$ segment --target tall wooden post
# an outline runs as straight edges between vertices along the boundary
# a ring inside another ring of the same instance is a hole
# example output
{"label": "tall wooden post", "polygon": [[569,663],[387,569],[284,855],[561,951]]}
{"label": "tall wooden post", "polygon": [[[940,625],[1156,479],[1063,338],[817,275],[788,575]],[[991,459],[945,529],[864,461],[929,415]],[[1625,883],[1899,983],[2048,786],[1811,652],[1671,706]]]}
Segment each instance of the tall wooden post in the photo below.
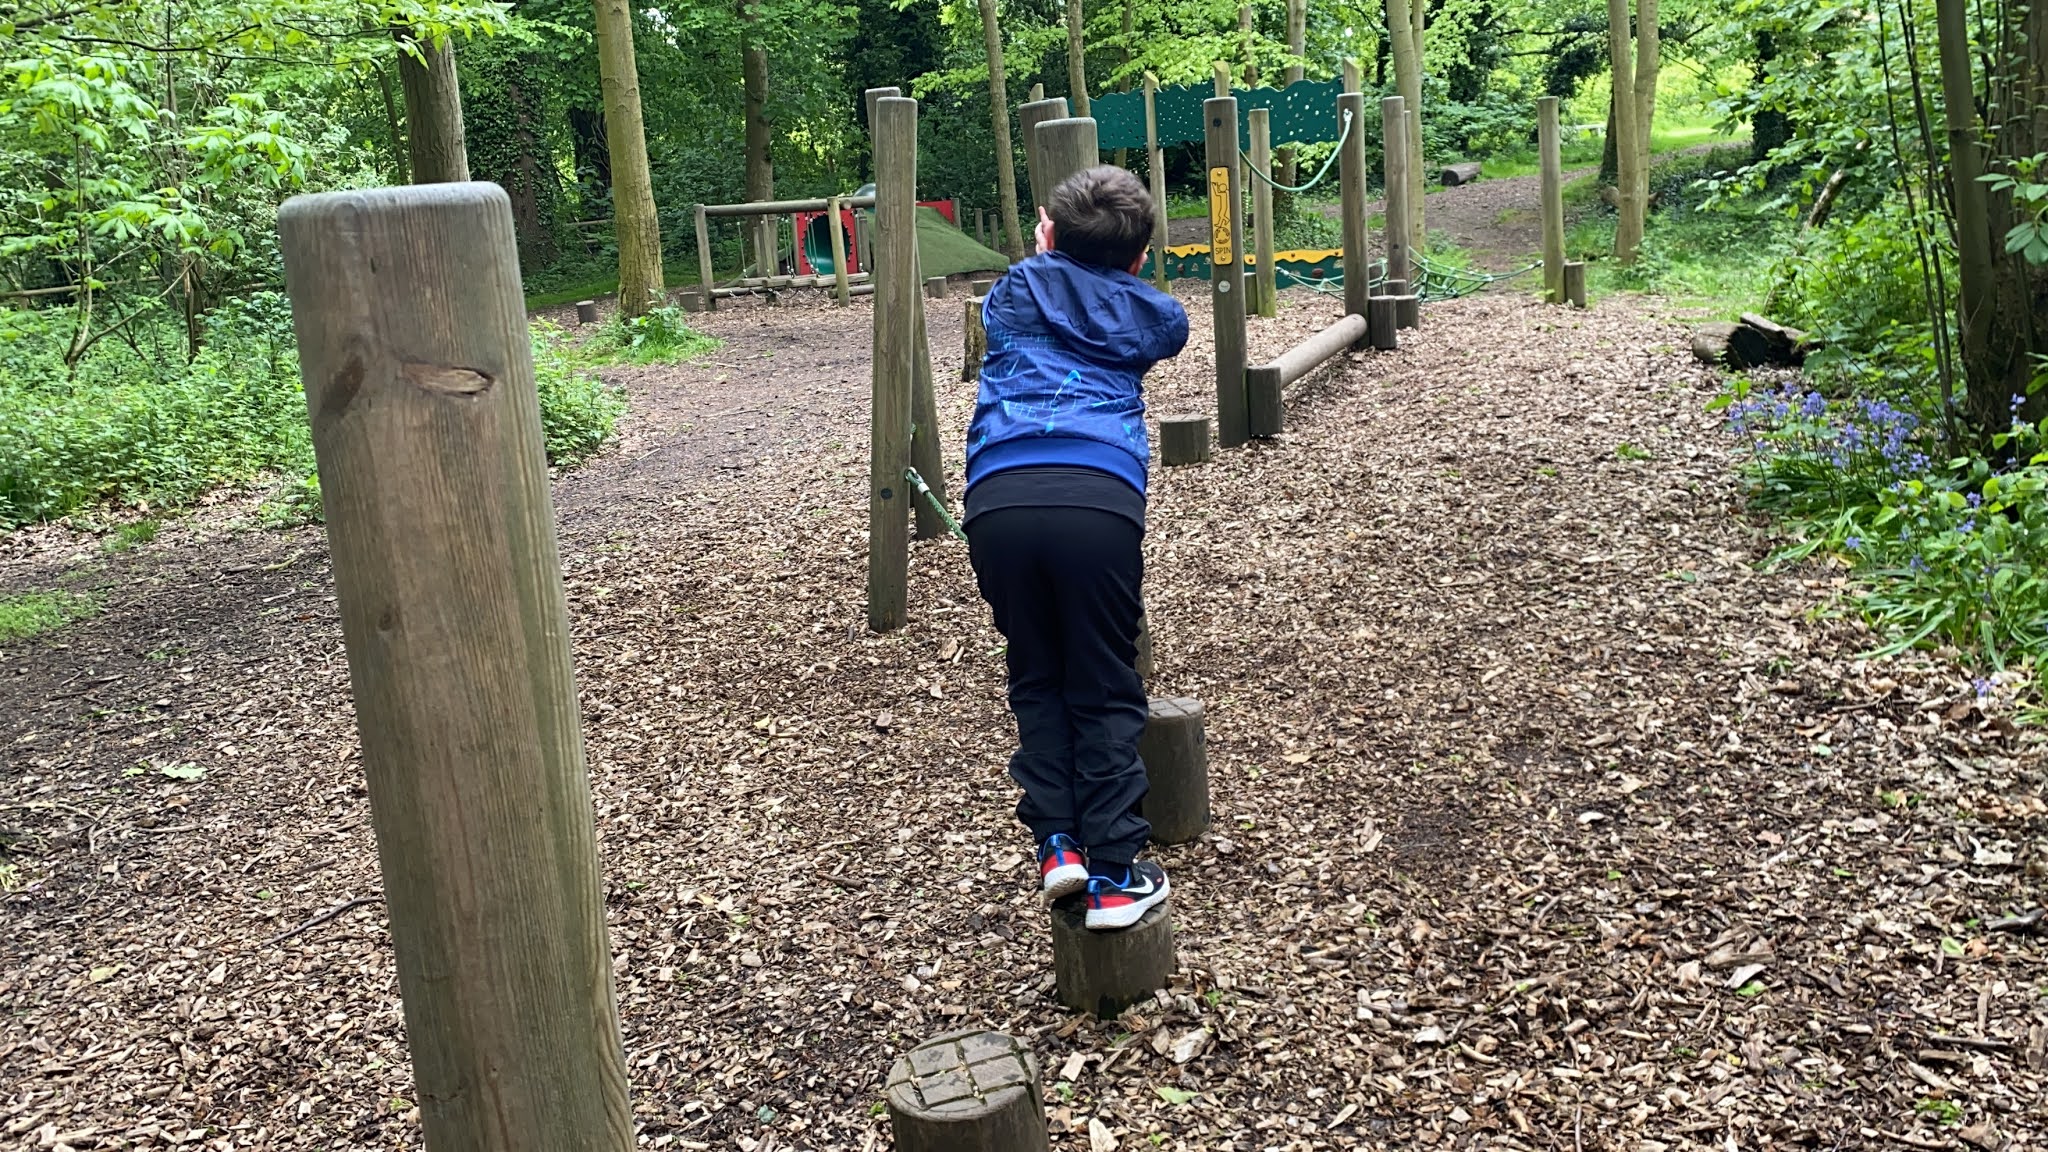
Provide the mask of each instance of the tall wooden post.
{"label": "tall wooden post", "polygon": [[906,624],[909,512],[914,494],[904,477],[910,458],[916,340],[921,301],[915,245],[916,130],[917,102],[899,97],[877,98],[871,119],[876,189],[873,236],[875,301],[872,371],[868,602],[869,625],[876,633],[895,630]]}
{"label": "tall wooden post", "polygon": [[[1204,101],[1206,172],[1211,234],[1213,337],[1218,395],[1218,439],[1224,448],[1242,445],[1249,437],[1248,397],[1245,389],[1246,337],[1241,225],[1243,219],[1238,140],[1237,100],[1227,95]],[[1227,66],[1220,66],[1219,77],[1227,79]]]}
{"label": "tall wooden post", "polygon": [[1388,96],[1381,100],[1383,134],[1384,237],[1388,279],[1411,281],[1410,215],[1405,101],[1399,96]]}
{"label": "tall wooden post", "polygon": [[[1347,314],[1368,315],[1367,300],[1370,294],[1371,259],[1368,247],[1364,98],[1358,91],[1348,91],[1338,97],[1339,125],[1348,122],[1350,130],[1344,137],[1339,158],[1341,218],[1345,307]],[[1362,350],[1368,344],[1362,338],[1351,347]]]}
{"label": "tall wooden post", "polygon": [[[1068,117],[1068,103],[1064,97],[1031,101],[1019,106],[1018,117],[1026,155],[1028,183],[1030,188],[1033,208],[1043,206],[1051,187],[1043,180],[1043,166],[1038,153],[1037,124],[1047,120]],[[1031,245],[1026,243],[1026,255],[1030,254]],[[1028,215],[1035,219],[1035,211]]]}
{"label": "tall wooden post", "polygon": [[1167,291],[1168,279],[1166,264],[1168,241],[1167,203],[1163,155],[1158,139],[1156,104],[1158,79],[1148,71],[1144,77],[1144,99],[1147,145],[1147,159],[1151,193],[1155,209],[1153,240],[1153,277],[1156,287]]}
{"label": "tall wooden post", "polygon": [[842,228],[842,203],[839,197],[828,198],[827,216],[832,257],[834,264],[834,297],[838,306],[845,307],[850,303],[849,287],[847,278],[845,237]]}
{"label": "tall wooden post", "polygon": [[1045,172],[1045,182],[1048,194],[1068,177],[1100,163],[1097,122],[1093,119],[1076,117],[1045,121],[1037,126],[1039,157]]}
{"label": "tall wooden post", "polygon": [[[915,300],[914,335],[912,359],[912,430],[909,465],[917,470],[935,499],[944,503],[946,490],[942,452],[938,437],[935,392],[923,300],[921,292]],[[910,493],[918,539],[931,539],[948,531],[945,521],[929,500],[918,499],[914,490]],[[865,90],[864,97],[868,107],[871,132],[880,99],[900,97],[901,88],[890,86]],[[915,214],[915,186],[912,182],[911,262],[913,282],[922,286],[921,258],[917,249]],[[915,117],[913,113],[912,126],[914,147]]]}
{"label": "tall wooden post", "polygon": [[634,1144],[554,525],[509,198],[494,184],[463,183],[300,196],[283,205],[278,219],[372,815],[425,1142],[433,1152],[544,1152],[564,1148],[630,1152]]}
{"label": "tall wooden post", "polygon": [[1540,173],[1539,182],[1545,298],[1547,302],[1554,304],[1564,302],[1564,229],[1563,222],[1561,148],[1559,121],[1559,99],[1553,95],[1538,100]]}
{"label": "tall wooden post", "polygon": [[1272,215],[1274,203],[1273,191],[1269,182],[1272,174],[1272,157],[1270,137],[1270,114],[1267,108],[1254,108],[1248,114],[1250,145],[1249,164],[1256,178],[1252,183],[1253,200],[1254,246],[1256,257],[1256,308],[1261,317],[1277,316],[1277,270],[1275,266],[1274,235]]}
{"label": "tall wooden post", "polygon": [[716,310],[716,300],[712,290],[715,284],[708,218],[705,205],[701,203],[695,206],[694,218],[699,266],[699,287],[704,303],[706,312]]}

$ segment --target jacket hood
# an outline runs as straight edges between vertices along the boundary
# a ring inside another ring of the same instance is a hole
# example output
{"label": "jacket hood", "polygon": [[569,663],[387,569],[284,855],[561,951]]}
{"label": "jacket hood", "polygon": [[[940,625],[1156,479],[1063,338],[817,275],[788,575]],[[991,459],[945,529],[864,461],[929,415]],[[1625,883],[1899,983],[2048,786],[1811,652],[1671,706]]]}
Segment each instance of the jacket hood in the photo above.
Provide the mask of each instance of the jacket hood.
{"label": "jacket hood", "polygon": [[1031,257],[1014,265],[994,286],[986,305],[991,317],[1020,335],[1055,335],[1077,354],[1109,364],[1151,363],[1178,355],[1188,339],[1188,317],[1178,301],[1125,271],[1082,264],[1063,254],[1054,252]]}

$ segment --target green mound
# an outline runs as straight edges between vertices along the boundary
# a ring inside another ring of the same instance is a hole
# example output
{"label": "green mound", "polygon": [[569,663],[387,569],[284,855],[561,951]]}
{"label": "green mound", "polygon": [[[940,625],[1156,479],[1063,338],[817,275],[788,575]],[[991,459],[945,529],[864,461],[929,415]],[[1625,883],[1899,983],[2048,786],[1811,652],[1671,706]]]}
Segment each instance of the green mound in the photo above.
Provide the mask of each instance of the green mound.
{"label": "green mound", "polygon": [[918,238],[922,278],[927,278],[979,272],[1002,272],[1008,269],[1009,261],[1004,255],[985,247],[947,221],[936,209],[920,206],[918,210]]}

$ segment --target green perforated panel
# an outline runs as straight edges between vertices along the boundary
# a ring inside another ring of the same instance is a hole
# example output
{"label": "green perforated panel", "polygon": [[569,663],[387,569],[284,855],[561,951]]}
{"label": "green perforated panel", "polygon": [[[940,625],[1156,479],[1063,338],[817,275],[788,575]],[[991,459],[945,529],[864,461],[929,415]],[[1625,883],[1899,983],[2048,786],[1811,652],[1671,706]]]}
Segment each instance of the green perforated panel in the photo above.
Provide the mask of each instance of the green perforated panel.
{"label": "green perforated panel", "polygon": [[[1237,90],[1240,141],[1248,140],[1247,115],[1252,108],[1270,108],[1271,139],[1275,145],[1336,141],[1340,132],[1335,102],[1343,90],[1341,80],[1298,81],[1282,89],[1261,88]],[[1139,89],[1126,93],[1112,93],[1092,98],[1091,111],[1097,122],[1099,146],[1105,149],[1145,147],[1144,93]],[[1205,137],[1202,115],[1203,103],[1214,91],[1209,87],[1162,88],[1155,94],[1160,144],[1200,143]]]}

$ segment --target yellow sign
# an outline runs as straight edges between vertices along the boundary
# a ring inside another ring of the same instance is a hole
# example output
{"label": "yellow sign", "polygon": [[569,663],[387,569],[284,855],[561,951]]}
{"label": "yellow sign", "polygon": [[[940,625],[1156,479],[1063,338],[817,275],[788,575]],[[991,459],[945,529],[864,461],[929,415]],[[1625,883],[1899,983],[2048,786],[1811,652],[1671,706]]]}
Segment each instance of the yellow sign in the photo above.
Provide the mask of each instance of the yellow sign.
{"label": "yellow sign", "polygon": [[1225,165],[1210,168],[1209,177],[1209,200],[1212,242],[1212,265],[1225,266],[1235,263],[1234,224],[1229,208],[1230,169]]}

